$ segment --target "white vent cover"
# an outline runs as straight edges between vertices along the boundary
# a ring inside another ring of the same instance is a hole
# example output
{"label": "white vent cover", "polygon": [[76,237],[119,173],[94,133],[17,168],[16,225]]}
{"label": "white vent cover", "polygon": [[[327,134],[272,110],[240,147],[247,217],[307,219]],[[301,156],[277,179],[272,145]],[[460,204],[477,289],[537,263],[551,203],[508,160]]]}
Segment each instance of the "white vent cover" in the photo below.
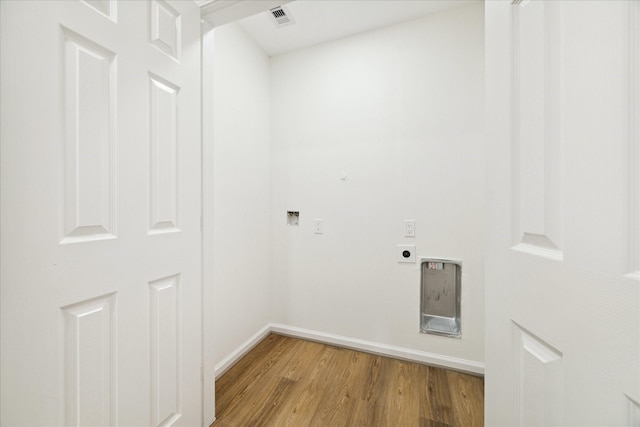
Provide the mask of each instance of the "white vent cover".
{"label": "white vent cover", "polygon": [[294,24],[295,22],[291,16],[290,12],[282,6],[280,6],[269,10],[270,15],[278,27],[282,27]]}

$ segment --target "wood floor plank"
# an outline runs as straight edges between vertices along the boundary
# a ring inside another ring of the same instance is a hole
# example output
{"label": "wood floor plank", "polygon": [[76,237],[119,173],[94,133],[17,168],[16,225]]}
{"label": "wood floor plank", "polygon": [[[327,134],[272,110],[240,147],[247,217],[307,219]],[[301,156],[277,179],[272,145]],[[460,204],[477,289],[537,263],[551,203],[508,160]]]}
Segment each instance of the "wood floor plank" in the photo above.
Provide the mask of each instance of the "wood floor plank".
{"label": "wood floor plank", "polygon": [[273,425],[284,426],[297,426],[304,425],[305,420],[309,418],[315,411],[320,402],[319,395],[323,387],[331,386],[324,381],[328,368],[332,363],[338,352],[335,347],[317,345],[313,345],[305,355],[305,361],[308,368],[307,374],[303,381],[301,377],[298,382],[294,396],[284,405],[273,421]]}
{"label": "wood floor plank", "polygon": [[376,403],[372,401],[368,400],[361,399],[357,399],[353,405],[353,409],[350,413],[344,424],[345,426],[362,427],[370,427],[375,425],[373,422],[373,415],[375,408]]}
{"label": "wood floor plank", "polygon": [[287,378],[281,377],[275,388],[264,401],[250,421],[245,425],[252,425],[259,426],[268,425],[279,412],[284,403],[290,398],[296,383],[297,382]]}
{"label": "wood floor plank", "polygon": [[320,427],[330,425],[335,422],[336,415],[344,410],[344,406],[349,403],[349,384],[352,371],[352,365],[358,358],[357,353],[345,349],[337,348],[338,353],[331,367],[331,375],[324,375],[323,384],[319,391],[318,399],[320,403],[313,414],[309,426],[316,426]]}
{"label": "wood floor plank", "polygon": [[446,370],[427,366],[428,374],[426,384],[427,389],[426,402],[422,402],[430,415],[424,418],[438,422],[451,425],[455,425],[455,420],[452,405],[451,393]]}
{"label": "wood floor plank", "polygon": [[483,378],[466,375],[448,370],[447,375],[449,380],[451,397],[457,426],[479,427],[482,426],[482,421],[484,417],[484,383]]}
{"label": "wood floor plank", "polygon": [[337,427],[474,427],[483,425],[484,384],[481,378],[427,366],[313,342],[271,334],[216,381],[216,421],[211,427],[287,427],[324,426]]}
{"label": "wood floor plank", "polygon": [[379,426],[390,426],[392,418],[390,403],[394,398],[394,393],[392,389],[393,383],[391,376],[395,360],[388,358],[380,357],[379,364],[379,370],[377,378],[375,382],[373,399],[375,403],[372,416],[372,425]]}
{"label": "wood floor plank", "polygon": [[261,397],[269,394],[277,386],[278,372],[278,366],[283,366],[291,358],[296,346],[300,344],[299,340],[294,340],[290,338],[275,335],[277,342],[265,349],[259,349],[260,353],[252,364],[242,366],[237,370],[235,366],[221,378],[224,385],[228,380],[231,384],[226,386],[227,390],[221,389],[220,398],[216,394],[217,400],[216,412],[218,413],[217,408],[221,408],[220,415],[225,415],[225,410],[233,413],[235,419],[238,414],[236,408],[241,407],[245,419],[260,408]]}
{"label": "wood floor plank", "polygon": [[391,374],[391,378],[392,390],[394,394],[390,404],[390,412],[392,415],[392,425],[401,426],[408,426],[417,425],[419,421],[419,410],[420,402],[416,397],[418,394],[418,384],[416,380],[418,375],[418,365],[414,363],[410,363],[396,360],[395,366]]}
{"label": "wood floor plank", "polygon": [[348,384],[348,389],[350,400],[349,404],[344,406],[343,411],[338,411],[334,414],[333,421],[337,424],[343,424],[347,426],[362,426],[371,425],[370,421],[374,410],[375,404],[371,399],[372,391],[361,387],[369,381],[371,367],[376,357],[370,354],[359,352],[353,352],[350,380]]}
{"label": "wood floor plank", "polygon": [[380,388],[380,376],[381,364],[383,357],[375,355],[370,355],[367,366],[365,379],[362,383],[360,394],[365,401],[373,403],[377,401]]}
{"label": "wood floor plank", "polygon": [[[263,369],[259,371],[259,375],[253,377],[250,384],[239,393],[240,398],[234,400],[229,407],[231,415],[227,420],[228,423],[239,426],[250,425],[255,419],[260,418],[261,412],[265,410],[264,402],[269,401],[280,393],[284,384],[282,375],[294,361],[300,347],[306,346],[304,341],[283,337],[281,341],[269,352],[264,354],[262,361]],[[290,381],[287,386],[293,386]],[[240,412],[235,408],[241,408]]]}
{"label": "wood floor plank", "polygon": [[421,417],[419,426],[422,427],[452,427],[451,425],[442,423],[424,418]]}
{"label": "wood floor plank", "polygon": [[339,383],[333,386],[340,392],[335,394],[334,404],[326,425],[345,426],[350,426],[349,421],[354,415],[355,408],[357,401],[361,399],[359,394],[360,390],[359,384],[365,379],[367,374],[366,370],[368,366],[369,354],[343,349],[341,350],[346,353],[344,370],[340,378]]}
{"label": "wood floor plank", "polygon": [[247,393],[252,385],[259,379],[270,366],[266,361],[267,357],[275,351],[284,351],[286,347],[285,337],[273,334],[270,334],[224,374],[223,376],[216,381],[216,404],[217,408],[225,409],[231,406],[233,401],[241,399],[243,395]]}

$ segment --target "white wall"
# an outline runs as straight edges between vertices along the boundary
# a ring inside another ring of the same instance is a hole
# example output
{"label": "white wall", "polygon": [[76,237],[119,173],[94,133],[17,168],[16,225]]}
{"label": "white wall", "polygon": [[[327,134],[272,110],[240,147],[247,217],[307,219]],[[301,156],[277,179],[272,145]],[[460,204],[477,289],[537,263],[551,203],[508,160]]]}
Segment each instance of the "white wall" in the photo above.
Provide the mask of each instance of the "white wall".
{"label": "white wall", "polygon": [[214,287],[213,332],[215,339],[214,361],[218,363],[230,354],[244,342],[271,321],[271,276],[270,187],[269,59],[236,23],[214,29],[213,74],[204,78],[213,78],[213,121],[214,125],[213,146],[213,283]]}
{"label": "white wall", "polygon": [[[484,308],[483,258],[484,190],[483,115],[483,4],[443,11],[425,18],[271,58],[272,204],[274,321],[292,326],[476,361],[483,361]],[[397,264],[396,244],[416,244],[418,255],[463,259],[462,306],[462,340],[419,334],[419,264]],[[403,219],[416,219],[416,238],[403,238]],[[300,210],[300,227],[286,227],[286,210]],[[315,235],[311,225],[314,218],[324,219],[324,235]]]}

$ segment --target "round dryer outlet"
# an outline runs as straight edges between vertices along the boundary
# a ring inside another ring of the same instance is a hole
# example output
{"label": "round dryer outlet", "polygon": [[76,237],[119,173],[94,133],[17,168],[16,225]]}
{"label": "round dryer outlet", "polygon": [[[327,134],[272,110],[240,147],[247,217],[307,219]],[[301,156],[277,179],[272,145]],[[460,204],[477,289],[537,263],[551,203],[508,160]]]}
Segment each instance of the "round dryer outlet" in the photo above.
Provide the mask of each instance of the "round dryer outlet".
{"label": "round dryer outlet", "polygon": [[415,245],[397,245],[397,261],[401,263],[416,263],[416,256],[415,251],[416,253]]}

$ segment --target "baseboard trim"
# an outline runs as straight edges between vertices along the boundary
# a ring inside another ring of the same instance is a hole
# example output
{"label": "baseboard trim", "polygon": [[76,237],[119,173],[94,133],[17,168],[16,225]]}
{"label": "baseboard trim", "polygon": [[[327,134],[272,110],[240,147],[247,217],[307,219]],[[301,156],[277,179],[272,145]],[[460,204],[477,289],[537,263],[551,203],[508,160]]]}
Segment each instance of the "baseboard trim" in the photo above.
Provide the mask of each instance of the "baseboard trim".
{"label": "baseboard trim", "polygon": [[215,366],[215,376],[216,380],[221,376],[246,354],[271,333],[271,324],[267,324],[251,337],[237,348],[230,354],[217,364]]}
{"label": "baseboard trim", "polygon": [[399,347],[363,340],[315,331],[281,324],[270,324],[271,331],[279,334],[329,344],[388,357],[442,367],[476,375],[484,375],[485,369],[484,363],[448,356]]}
{"label": "baseboard trim", "polygon": [[282,324],[271,323],[266,325],[224,359],[216,365],[216,380],[222,375],[255,346],[272,332],[283,335],[342,347],[388,357],[436,366],[467,373],[483,376],[485,372],[485,367],[484,363],[449,356],[426,352],[374,342],[311,330]]}

